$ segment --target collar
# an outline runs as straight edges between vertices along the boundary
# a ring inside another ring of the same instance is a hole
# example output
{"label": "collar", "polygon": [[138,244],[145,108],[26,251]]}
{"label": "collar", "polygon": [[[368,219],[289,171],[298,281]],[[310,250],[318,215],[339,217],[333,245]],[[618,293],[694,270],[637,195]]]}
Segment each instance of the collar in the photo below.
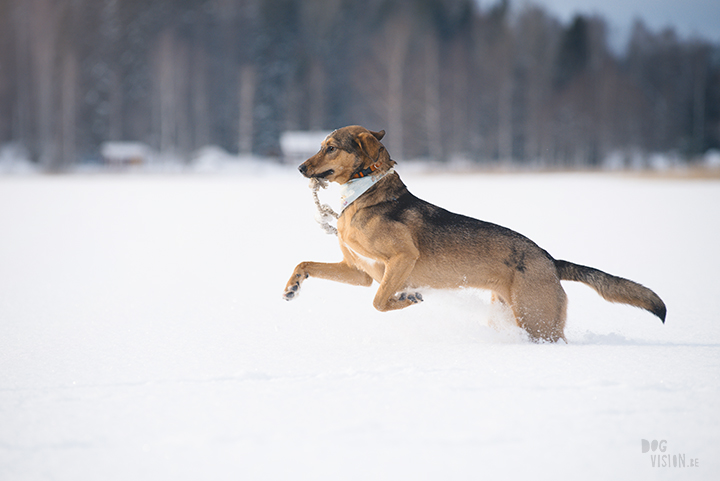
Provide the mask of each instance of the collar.
{"label": "collar", "polygon": [[340,192],[341,208],[341,212],[343,211],[358,198],[378,182],[388,175],[394,172],[394,167],[381,174],[375,175],[362,174],[372,168],[369,173],[371,174],[377,170],[379,164],[375,164],[365,169],[357,174],[347,182],[341,185]]}
{"label": "collar", "polygon": [[351,179],[349,180],[352,180],[365,177],[373,173],[380,167],[381,163],[382,162],[378,161],[365,169],[359,171],[352,175]]}

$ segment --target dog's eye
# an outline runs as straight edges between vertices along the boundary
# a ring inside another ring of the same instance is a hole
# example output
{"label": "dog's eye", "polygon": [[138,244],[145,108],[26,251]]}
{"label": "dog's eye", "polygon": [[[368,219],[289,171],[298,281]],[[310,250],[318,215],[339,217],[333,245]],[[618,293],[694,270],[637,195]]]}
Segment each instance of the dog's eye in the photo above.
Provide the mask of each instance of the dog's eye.
{"label": "dog's eye", "polygon": [[326,149],[326,153],[331,153],[335,151],[337,149],[333,146],[327,146]]}

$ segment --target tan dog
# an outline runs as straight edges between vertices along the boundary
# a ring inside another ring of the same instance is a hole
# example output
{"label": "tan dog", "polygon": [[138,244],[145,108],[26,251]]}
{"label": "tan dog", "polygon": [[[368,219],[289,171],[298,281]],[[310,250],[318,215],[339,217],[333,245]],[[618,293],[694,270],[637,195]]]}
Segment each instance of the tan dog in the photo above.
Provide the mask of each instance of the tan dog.
{"label": "tan dog", "polygon": [[338,263],[302,262],[295,268],[283,295],[288,301],[295,297],[303,281],[310,276],[369,287],[375,279],[380,285],[373,303],[379,311],[401,309],[421,301],[423,297],[414,290],[425,287],[439,289],[469,287],[491,290],[494,297],[509,305],[519,326],[525,329],[533,340],[557,341],[564,338],[567,299],[560,280],[578,281],[589,285],[608,301],[624,303],[648,310],[665,322],[666,308],[662,300],[652,291],[632,281],[610,275],[599,270],[555,259],[529,239],[507,228],[449,212],[413,196],[393,168],[394,164],[381,142],[385,132],[372,132],[356,125],[336,130],[323,141],[320,151],[298,168],[307,178],[320,178],[339,183],[349,193],[337,224],[339,243],[344,259]]}

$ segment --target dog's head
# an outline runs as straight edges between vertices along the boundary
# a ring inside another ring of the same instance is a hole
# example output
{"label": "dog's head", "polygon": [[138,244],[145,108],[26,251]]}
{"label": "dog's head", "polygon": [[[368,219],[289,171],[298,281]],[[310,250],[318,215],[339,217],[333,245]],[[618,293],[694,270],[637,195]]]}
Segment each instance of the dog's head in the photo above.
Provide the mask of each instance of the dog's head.
{"label": "dog's head", "polygon": [[384,131],[374,132],[359,126],[349,126],[334,131],[323,141],[319,152],[299,166],[299,171],[308,178],[322,178],[332,182],[343,184],[358,176],[367,169],[376,170],[382,172],[389,170],[395,163],[390,157],[386,149],[380,141],[385,135]]}

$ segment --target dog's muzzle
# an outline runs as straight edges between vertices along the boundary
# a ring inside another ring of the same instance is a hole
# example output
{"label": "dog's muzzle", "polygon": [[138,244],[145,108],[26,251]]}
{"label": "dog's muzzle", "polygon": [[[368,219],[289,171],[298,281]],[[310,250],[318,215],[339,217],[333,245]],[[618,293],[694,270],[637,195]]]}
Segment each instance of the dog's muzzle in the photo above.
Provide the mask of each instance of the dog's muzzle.
{"label": "dog's muzzle", "polygon": [[308,174],[308,168],[305,164],[301,164],[298,168],[299,172],[304,176],[308,178],[317,178],[322,179],[334,173],[334,169],[330,169],[321,173],[317,174]]}

